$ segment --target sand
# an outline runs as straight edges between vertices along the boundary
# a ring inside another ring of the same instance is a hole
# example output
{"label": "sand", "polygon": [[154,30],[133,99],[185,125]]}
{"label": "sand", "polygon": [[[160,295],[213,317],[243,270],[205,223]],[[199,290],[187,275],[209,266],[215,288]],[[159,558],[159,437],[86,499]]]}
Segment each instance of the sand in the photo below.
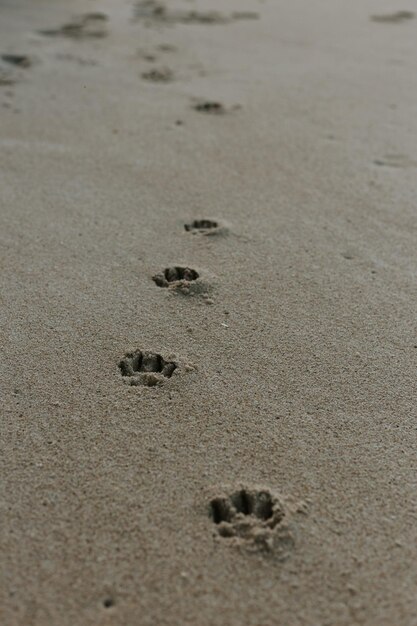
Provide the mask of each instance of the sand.
{"label": "sand", "polygon": [[1,406],[0,625],[5,626],[336,626],[411,626],[417,624],[416,323],[416,102],[417,2],[306,0],[210,0],[136,4],[128,0],[0,0],[0,100]]}

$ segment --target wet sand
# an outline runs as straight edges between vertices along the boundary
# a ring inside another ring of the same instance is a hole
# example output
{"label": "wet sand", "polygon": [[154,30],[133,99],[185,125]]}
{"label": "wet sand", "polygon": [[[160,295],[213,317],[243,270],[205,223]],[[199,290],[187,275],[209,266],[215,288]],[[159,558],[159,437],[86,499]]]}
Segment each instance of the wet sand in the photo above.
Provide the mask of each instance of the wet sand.
{"label": "wet sand", "polygon": [[417,621],[416,370],[416,212],[417,134],[416,99],[417,3],[337,2],[326,0],[139,3],[122,0],[0,0],[0,162],[1,346],[0,623],[4,626],[253,626],[412,626]]}

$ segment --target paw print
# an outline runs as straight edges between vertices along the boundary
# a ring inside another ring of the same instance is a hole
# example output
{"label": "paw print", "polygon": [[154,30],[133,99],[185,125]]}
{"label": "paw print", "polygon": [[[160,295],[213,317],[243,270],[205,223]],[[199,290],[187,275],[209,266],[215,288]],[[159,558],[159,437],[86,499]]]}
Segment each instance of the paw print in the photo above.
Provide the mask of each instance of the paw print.
{"label": "paw print", "polygon": [[72,21],[54,29],[45,29],[40,31],[40,34],[47,36],[61,36],[73,39],[78,39],[101,38],[107,36],[107,26],[108,16],[102,13],[97,12],[82,15],[75,18]]}
{"label": "paw print", "polygon": [[179,284],[186,285],[198,279],[199,275],[197,271],[188,267],[183,267],[175,266],[166,268],[164,271],[157,274],[153,277],[153,281],[160,287],[179,286]]}
{"label": "paw print", "polygon": [[293,541],[286,522],[287,514],[283,504],[278,497],[273,494],[267,489],[258,489],[242,488],[227,495],[219,495],[210,500],[210,516],[216,526],[218,534],[223,538],[230,540],[237,544],[243,544],[249,547],[267,551],[275,550],[283,556]]}
{"label": "paw print", "polygon": [[127,382],[131,385],[157,386],[163,383],[165,378],[170,378],[178,365],[173,361],[166,360],[159,354],[146,351],[137,350],[126,354],[124,358],[119,362],[119,366],[122,376],[126,378]]}
{"label": "paw print", "polygon": [[226,110],[223,104],[219,102],[215,101],[202,101],[196,103],[193,108],[199,112],[210,114],[217,114],[215,115],[224,114]]}
{"label": "paw print", "polygon": [[210,219],[196,219],[189,223],[184,224],[184,228],[186,232],[193,234],[202,235],[216,235],[225,234],[229,231],[225,223],[216,220]]}

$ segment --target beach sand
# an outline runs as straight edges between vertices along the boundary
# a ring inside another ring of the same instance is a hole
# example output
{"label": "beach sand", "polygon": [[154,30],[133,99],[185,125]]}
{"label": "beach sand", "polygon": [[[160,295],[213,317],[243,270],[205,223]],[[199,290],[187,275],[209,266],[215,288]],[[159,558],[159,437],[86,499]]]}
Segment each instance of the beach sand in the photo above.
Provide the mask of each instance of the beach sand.
{"label": "beach sand", "polygon": [[385,626],[411,626],[417,623],[416,325],[417,35],[417,2],[306,0],[208,0],[161,3],[124,0],[0,0],[0,170],[1,338],[0,625],[5,626]]}

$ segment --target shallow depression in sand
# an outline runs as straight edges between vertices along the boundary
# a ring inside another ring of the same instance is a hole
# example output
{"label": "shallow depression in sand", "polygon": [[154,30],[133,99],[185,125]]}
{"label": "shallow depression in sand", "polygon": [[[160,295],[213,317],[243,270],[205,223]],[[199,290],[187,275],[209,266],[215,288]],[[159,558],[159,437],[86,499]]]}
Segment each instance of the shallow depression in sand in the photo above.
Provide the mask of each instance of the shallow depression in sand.
{"label": "shallow depression in sand", "polygon": [[189,283],[195,281],[200,277],[197,271],[188,267],[174,266],[172,267],[167,267],[164,271],[153,276],[153,280],[157,286],[165,288],[176,284],[181,282],[185,283]]}
{"label": "shallow depression in sand", "polygon": [[253,491],[246,489],[242,489],[233,493],[227,498],[221,497],[213,498],[210,504],[213,521],[217,524],[224,522],[232,522],[236,515],[252,516],[265,522],[269,520],[273,520],[275,524],[283,518],[283,513],[280,509],[277,520],[275,504],[276,506],[276,501],[269,491]]}
{"label": "shallow depression in sand", "polygon": [[234,491],[215,496],[209,501],[209,515],[215,525],[218,535],[232,544],[266,552],[273,552],[278,558],[285,558],[289,549],[293,544],[293,538],[287,523],[287,514],[283,504],[278,497],[267,489],[256,489],[244,487]]}
{"label": "shallow depression in sand", "polygon": [[132,385],[137,385],[154,386],[159,385],[163,382],[164,378],[170,378],[178,365],[173,361],[166,360],[159,354],[147,351],[137,350],[133,352],[127,353],[119,363],[119,368],[122,375]]}
{"label": "shallow depression in sand", "polygon": [[219,229],[219,223],[216,221],[208,219],[198,219],[191,221],[193,222],[184,225],[186,232],[195,233],[199,233],[203,234],[208,233],[213,233]]}

